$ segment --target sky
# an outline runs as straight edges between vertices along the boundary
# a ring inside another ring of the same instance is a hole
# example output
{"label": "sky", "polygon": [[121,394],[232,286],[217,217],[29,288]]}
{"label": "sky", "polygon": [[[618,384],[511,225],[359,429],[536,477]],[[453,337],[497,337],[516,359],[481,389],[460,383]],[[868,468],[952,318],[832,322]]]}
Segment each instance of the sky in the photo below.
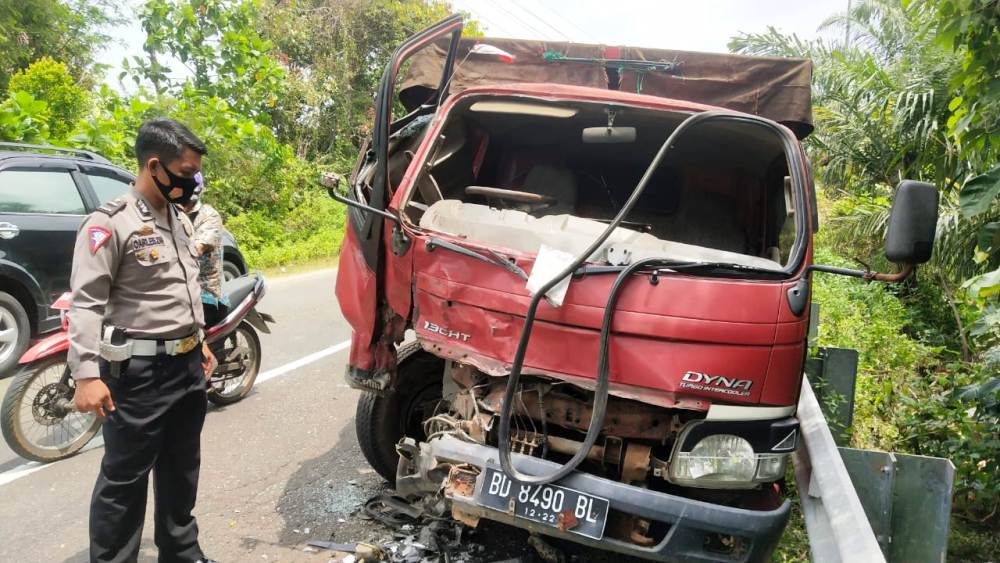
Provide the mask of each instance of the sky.
{"label": "sky", "polygon": [[[713,52],[726,52],[729,39],[740,32],[764,32],[769,24],[786,33],[794,33],[806,40],[821,35],[817,28],[831,14],[846,11],[849,0],[547,0],[450,0],[453,8],[468,12],[478,20],[487,36],[533,39]],[[117,40],[100,54],[99,61],[110,66],[106,79],[107,84],[117,87],[122,58],[142,54],[143,32],[137,21],[133,21],[110,32]],[[162,60],[180,76],[187,74],[180,61]],[[135,5],[138,0],[123,0],[126,4]]]}
{"label": "sky", "polygon": [[796,33],[803,39],[817,37],[817,28],[831,14],[846,10],[848,0],[528,0],[451,0],[455,8],[469,12],[481,22],[488,36],[554,40],[698,51],[726,52],[729,39],[740,32],[764,32],[769,24],[786,33]]}

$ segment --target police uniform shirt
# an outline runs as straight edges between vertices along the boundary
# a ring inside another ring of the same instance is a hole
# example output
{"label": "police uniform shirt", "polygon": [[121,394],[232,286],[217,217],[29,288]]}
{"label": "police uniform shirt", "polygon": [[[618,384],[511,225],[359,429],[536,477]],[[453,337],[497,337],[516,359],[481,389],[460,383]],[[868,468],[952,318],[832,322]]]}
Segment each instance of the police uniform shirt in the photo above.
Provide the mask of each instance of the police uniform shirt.
{"label": "police uniform shirt", "polygon": [[98,358],[103,325],[124,327],[131,339],[174,339],[187,337],[200,331],[205,326],[198,277],[197,251],[191,237],[193,230],[189,221],[171,204],[158,212],[133,190],[124,196],[108,202],[86,219],[77,236],[71,275],[71,302],[68,314],[70,347],[68,361],[73,377],[79,379],[99,377]]}

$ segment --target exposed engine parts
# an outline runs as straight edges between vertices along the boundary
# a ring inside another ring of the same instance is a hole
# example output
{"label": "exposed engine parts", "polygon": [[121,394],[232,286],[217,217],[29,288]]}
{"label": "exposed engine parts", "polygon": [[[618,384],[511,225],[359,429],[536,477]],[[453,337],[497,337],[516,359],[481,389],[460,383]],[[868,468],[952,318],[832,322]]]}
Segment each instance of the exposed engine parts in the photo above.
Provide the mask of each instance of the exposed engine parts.
{"label": "exposed engine parts", "polygon": [[[631,485],[646,486],[650,477],[662,481],[668,477],[666,458],[685,421],[680,413],[626,399],[612,398],[609,402],[602,435],[586,455],[592,471]],[[584,445],[580,438],[591,416],[592,393],[565,383],[542,380],[526,381],[516,396],[513,412],[511,444],[513,453],[553,460],[565,459],[576,455]],[[491,377],[470,366],[449,362],[446,367],[442,402],[433,415],[422,421],[426,441],[445,436],[483,445],[496,446],[496,427],[506,382],[505,378]],[[396,485],[404,496],[418,491],[429,492],[427,479],[438,484],[450,471],[446,469],[421,465],[420,444],[406,440],[397,447],[402,459]],[[414,479],[421,479],[425,486],[414,486]],[[662,461],[654,455],[654,450],[661,452]]]}

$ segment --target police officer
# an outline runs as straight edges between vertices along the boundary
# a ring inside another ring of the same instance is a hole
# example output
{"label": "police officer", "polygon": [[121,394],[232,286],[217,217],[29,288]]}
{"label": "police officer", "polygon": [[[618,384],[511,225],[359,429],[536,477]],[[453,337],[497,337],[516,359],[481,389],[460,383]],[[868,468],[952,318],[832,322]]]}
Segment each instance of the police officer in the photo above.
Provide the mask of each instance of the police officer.
{"label": "police officer", "polygon": [[149,472],[153,473],[155,537],[160,562],[208,562],[199,545],[197,524],[192,512],[195,504],[200,463],[200,436],[206,412],[206,378],[215,361],[203,340],[203,320],[197,262],[190,221],[170,203],[185,204],[195,189],[206,147],[188,128],[173,120],[157,119],[145,122],[138,131],[135,148],[140,170],[130,193],[103,205],[85,220],[77,236],[71,278],[72,303],[69,312],[69,365],[76,384],[75,401],[78,410],[106,417],[103,426],[105,452],[91,501],[90,520],[90,561],[136,561],[143,529]]}

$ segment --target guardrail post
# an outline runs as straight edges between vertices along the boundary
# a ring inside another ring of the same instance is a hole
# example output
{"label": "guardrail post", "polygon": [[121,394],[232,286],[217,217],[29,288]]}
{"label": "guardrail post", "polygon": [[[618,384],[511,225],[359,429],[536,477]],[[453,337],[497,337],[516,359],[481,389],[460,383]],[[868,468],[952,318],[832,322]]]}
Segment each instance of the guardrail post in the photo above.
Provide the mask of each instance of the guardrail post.
{"label": "guardrail post", "polygon": [[890,562],[931,563],[944,561],[946,556],[951,506],[951,497],[955,466],[947,459],[896,453],[839,448],[856,490],[883,551]]}
{"label": "guardrail post", "polygon": [[815,386],[813,390],[828,422],[837,445],[844,446],[850,442],[858,361],[858,350],[839,348],[825,348],[818,348],[817,355],[807,360],[806,372],[812,379]]}
{"label": "guardrail post", "polygon": [[896,469],[896,459],[893,453],[845,448],[840,448],[840,453],[850,477],[883,553],[888,556],[892,537],[893,497]]}

